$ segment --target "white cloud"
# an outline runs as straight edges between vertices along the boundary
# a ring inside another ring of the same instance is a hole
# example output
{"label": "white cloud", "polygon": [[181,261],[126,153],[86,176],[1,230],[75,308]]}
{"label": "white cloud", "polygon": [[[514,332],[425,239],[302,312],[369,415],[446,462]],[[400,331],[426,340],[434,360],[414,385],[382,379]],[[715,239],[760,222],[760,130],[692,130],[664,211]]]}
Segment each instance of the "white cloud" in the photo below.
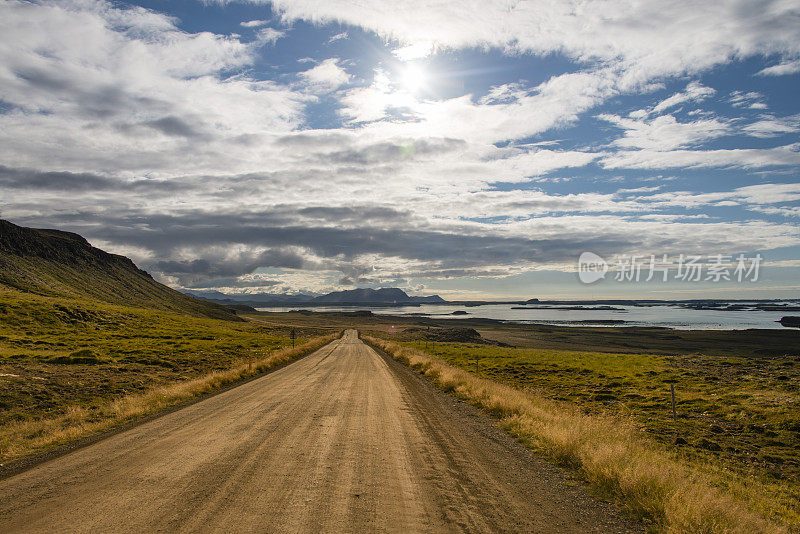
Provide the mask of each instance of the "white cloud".
{"label": "white cloud", "polygon": [[661,114],[665,110],[685,102],[695,102],[703,100],[715,94],[716,90],[712,88],[704,86],[696,81],[688,84],[684,92],[677,93],[663,100],[653,107],[651,112],[655,114]]}
{"label": "white cloud", "polygon": [[766,109],[767,105],[763,101],[764,95],[758,92],[751,91],[749,92],[739,91],[737,90],[730,93],[728,101],[734,107],[752,109]]}
{"label": "white cloud", "polygon": [[266,28],[262,28],[258,30],[256,36],[258,41],[263,44],[273,44],[279,39],[285,36],[287,32],[268,27]]}
{"label": "white cloud", "polygon": [[[776,215],[786,217],[796,217],[800,218],[800,206],[788,207],[777,207],[771,206],[767,207],[763,206],[748,206],[749,210],[762,213],[769,215]],[[791,265],[794,266],[800,266],[800,265]]]}
{"label": "white cloud", "polygon": [[409,61],[426,57],[432,53],[433,49],[433,44],[430,42],[419,42],[391,50],[393,54],[402,61]]}
{"label": "white cloud", "polygon": [[391,3],[375,0],[354,3],[344,0],[320,2],[309,0],[270,0],[286,19],[304,19],[316,22],[338,22],[360,26],[409,45],[433,40],[437,46],[452,48],[491,46],[538,54],[561,52],[580,61],[596,60],[623,65],[629,83],[638,83],[654,77],[700,71],[735,57],[780,53],[797,57],[800,53],[800,29],[796,23],[796,6],[790,2],[773,3],[766,7],[762,4],[736,0],[699,3],[685,0],[668,3],[623,1],[613,3],[600,1],[582,2],[549,1],[508,3],[467,0],[454,9],[450,4],[428,0],[399,0]]}
{"label": "white cloud", "polygon": [[[508,90],[495,90],[496,96],[503,92],[503,99],[494,103],[483,100],[475,103],[470,95],[439,101],[420,100],[405,92],[397,90],[386,72],[378,71],[371,87],[353,88],[342,99],[344,106],[340,113],[354,122],[383,121],[369,125],[368,130],[381,135],[390,130],[396,135],[411,136],[423,135],[448,136],[454,132],[470,141],[487,143],[524,138],[553,128],[564,127],[577,120],[580,113],[593,107],[615,92],[614,74],[606,70],[589,73],[579,72],[555,76],[527,91],[519,87]],[[398,111],[405,120],[398,124]]]}
{"label": "white cloud", "polygon": [[787,166],[800,165],[800,144],[792,144],[769,149],[669,150],[660,151],[654,150],[620,151],[613,154],[607,154],[600,160],[600,164],[607,169],[629,168],[634,169],[698,168],[711,167],[734,167],[750,169],[778,166]]}
{"label": "white cloud", "polygon": [[251,20],[249,21],[244,21],[240,23],[240,26],[248,28],[254,28],[268,25],[270,21],[264,20]]}
{"label": "white cloud", "polygon": [[497,159],[488,159],[487,171],[491,172],[492,180],[508,182],[522,182],[542,175],[554,170],[578,167],[583,167],[598,158],[598,154],[576,151],[557,151],[545,149],[540,149],[521,152],[510,156]]}
{"label": "white cloud", "polygon": [[243,75],[222,77],[221,73],[246,68],[253,60],[258,43],[246,44],[235,38],[206,33],[188,34],[175,27],[173,19],[144,10],[117,8],[101,2],[79,1],[40,5],[23,2],[6,2],[0,5],[0,98],[12,108],[0,116],[0,160],[4,165],[76,170],[112,169],[114,173],[204,172],[216,167],[222,153],[230,152],[230,146],[244,147],[244,161],[253,157],[246,144],[249,136],[290,130],[300,123],[306,97],[270,82],[255,81]]}
{"label": "white cloud", "polygon": [[328,58],[312,68],[308,70],[298,73],[298,75],[309,87],[312,91],[319,92],[327,92],[335,90],[349,82],[351,75],[339,64],[340,58]]}
{"label": "white cloud", "polygon": [[697,208],[711,206],[737,206],[744,205],[757,206],[800,201],[800,184],[781,184],[767,183],[740,187],[730,191],[703,193],[695,193],[683,191],[676,191],[660,193],[639,197],[638,201],[654,204],[660,204],[672,207]]}
{"label": "white cloud", "polygon": [[732,130],[730,123],[716,119],[705,119],[683,123],[679,122],[671,115],[661,115],[650,120],[642,119],[633,119],[607,114],[603,114],[598,117],[625,130],[624,136],[613,141],[612,145],[629,149],[644,149],[658,151],[672,150],[689,146],[693,146],[711,139],[730,134]]}
{"label": "white cloud", "polygon": [[339,40],[344,40],[349,38],[349,35],[347,31],[336,34],[329,38],[328,43],[329,44]]}
{"label": "white cloud", "polygon": [[779,76],[795,74],[795,73],[800,72],[800,59],[784,61],[774,66],[767,67],[759,71],[756,75],[765,76]]}
{"label": "white cloud", "polygon": [[761,120],[744,126],[740,129],[748,135],[759,138],[768,138],[775,137],[800,131],[800,115],[779,118],[772,116],[766,116]]}

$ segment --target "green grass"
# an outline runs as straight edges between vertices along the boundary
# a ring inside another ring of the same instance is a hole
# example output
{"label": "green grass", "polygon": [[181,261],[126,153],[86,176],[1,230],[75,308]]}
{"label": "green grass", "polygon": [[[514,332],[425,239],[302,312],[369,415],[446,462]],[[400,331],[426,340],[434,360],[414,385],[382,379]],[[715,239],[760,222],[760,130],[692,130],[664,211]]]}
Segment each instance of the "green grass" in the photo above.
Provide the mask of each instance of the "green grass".
{"label": "green grass", "polygon": [[[699,355],[667,356],[508,348],[480,345],[436,343],[435,355],[454,367],[554,400],[572,404],[588,414],[609,415],[633,424],[688,463],[700,462],[708,469],[731,475],[738,480],[750,480],[763,487],[765,512],[796,524],[800,523],[800,396],[800,361],[793,357],[758,358],[716,357]],[[670,385],[675,388],[677,420],[673,419]],[[425,351],[424,343],[405,342],[405,346]]]}
{"label": "green grass", "polygon": [[[84,300],[32,295],[0,286],[0,425],[61,415],[72,407],[95,408],[106,400],[143,392],[162,385],[196,378],[211,372],[224,370],[239,363],[262,358],[273,350],[292,345],[286,329],[245,322],[235,322],[188,316],[171,312],[113,305]],[[297,344],[303,344],[309,337],[328,332],[311,328],[299,329]]]}

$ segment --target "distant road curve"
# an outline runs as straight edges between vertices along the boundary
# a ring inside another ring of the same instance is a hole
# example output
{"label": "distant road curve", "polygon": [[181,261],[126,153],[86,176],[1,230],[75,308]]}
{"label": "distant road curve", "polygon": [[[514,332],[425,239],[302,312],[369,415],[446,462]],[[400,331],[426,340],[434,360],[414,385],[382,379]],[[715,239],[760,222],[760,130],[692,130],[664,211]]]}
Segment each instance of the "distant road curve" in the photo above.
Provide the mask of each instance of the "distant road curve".
{"label": "distant road curve", "polygon": [[353,329],[341,339],[276,372],[61,457],[0,482],[0,532],[460,532],[644,532],[643,526],[622,517],[612,506],[594,500],[582,486],[568,483],[561,471],[527,452],[472,408],[441,393],[399,363],[386,359],[361,342]]}

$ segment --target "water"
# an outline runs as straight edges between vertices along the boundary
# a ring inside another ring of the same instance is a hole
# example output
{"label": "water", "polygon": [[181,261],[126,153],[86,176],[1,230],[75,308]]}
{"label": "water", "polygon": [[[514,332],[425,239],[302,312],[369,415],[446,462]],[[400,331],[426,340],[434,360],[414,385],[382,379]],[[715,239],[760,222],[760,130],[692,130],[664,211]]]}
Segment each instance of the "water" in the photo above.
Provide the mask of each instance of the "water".
{"label": "water", "polygon": [[[789,315],[799,316],[800,312],[745,310],[728,311],[687,309],[682,307],[665,305],[653,306],[613,306],[621,310],[567,310],[565,306],[554,306],[550,309],[513,309],[519,304],[493,304],[474,307],[467,307],[455,305],[429,305],[392,307],[346,306],[329,306],[308,308],[317,311],[344,311],[369,310],[378,315],[394,315],[428,317],[442,319],[484,318],[520,322],[572,326],[654,326],[678,329],[703,329],[726,330],[756,328],[763,329],[785,329],[778,321],[782,316]],[[259,311],[284,312],[303,307],[295,305],[290,307],[280,307],[258,308]],[[580,321],[624,321],[624,323],[606,324],[588,324]],[[466,311],[468,315],[451,315],[456,310]]]}

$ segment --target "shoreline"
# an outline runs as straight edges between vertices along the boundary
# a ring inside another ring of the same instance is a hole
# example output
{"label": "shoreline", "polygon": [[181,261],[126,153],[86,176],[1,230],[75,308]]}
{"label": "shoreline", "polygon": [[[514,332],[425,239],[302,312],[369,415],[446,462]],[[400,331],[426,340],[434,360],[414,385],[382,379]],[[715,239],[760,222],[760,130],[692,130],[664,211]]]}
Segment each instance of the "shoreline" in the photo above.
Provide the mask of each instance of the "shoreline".
{"label": "shoreline", "polygon": [[[622,308],[555,308],[533,307],[528,308],[510,307],[510,311],[556,312],[560,315],[567,312],[608,314],[608,317],[593,317],[569,319],[557,318],[504,318],[481,316],[472,311],[458,310],[447,313],[406,312],[392,313],[386,310],[401,307],[363,306],[352,306],[320,306],[316,309],[296,308],[289,306],[274,306],[255,309],[257,313],[279,314],[284,313],[295,313],[310,316],[322,316],[328,314],[368,316],[400,320],[440,320],[455,323],[470,321],[486,324],[537,325],[570,328],[580,327],[654,329],[662,329],[672,331],[742,331],[753,330],[778,331],[797,330],[798,327],[782,325],[779,316],[784,313],[775,311],[747,310],[686,309],[687,313],[711,313],[718,312],[742,314],[759,313],[777,314],[758,323],[749,324],[744,321],[717,322],[711,321],[705,323],[680,320],[676,318],[659,320],[651,318],[636,319],[631,317],[636,311]],[[786,310],[786,314],[800,313]],[[624,314],[626,319],[618,318]]]}

